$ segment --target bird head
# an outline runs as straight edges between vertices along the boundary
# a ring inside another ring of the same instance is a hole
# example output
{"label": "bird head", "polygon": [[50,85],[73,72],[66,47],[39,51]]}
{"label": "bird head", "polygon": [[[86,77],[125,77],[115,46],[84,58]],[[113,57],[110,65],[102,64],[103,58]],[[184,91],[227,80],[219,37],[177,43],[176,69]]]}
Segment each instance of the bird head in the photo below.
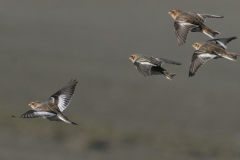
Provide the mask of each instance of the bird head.
{"label": "bird head", "polygon": [[139,57],[137,54],[132,54],[129,58],[134,64],[135,60]]}
{"label": "bird head", "polygon": [[32,102],[29,104],[28,105],[33,109],[34,109],[40,106],[41,104],[41,102],[37,101],[36,102]]}
{"label": "bird head", "polygon": [[179,15],[182,11],[180,10],[172,10],[167,13],[170,14],[173,19],[175,20]]}
{"label": "bird head", "polygon": [[191,46],[197,50],[199,50],[200,46],[201,48],[203,44],[202,42],[197,42],[195,43]]}

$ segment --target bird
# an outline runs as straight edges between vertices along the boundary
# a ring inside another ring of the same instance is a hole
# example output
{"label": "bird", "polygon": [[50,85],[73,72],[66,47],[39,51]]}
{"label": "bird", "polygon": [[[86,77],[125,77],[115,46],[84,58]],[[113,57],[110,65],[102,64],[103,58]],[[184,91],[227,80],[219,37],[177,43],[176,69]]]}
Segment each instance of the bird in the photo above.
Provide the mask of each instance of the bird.
{"label": "bird", "polygon": [[184,12],[180,10],[176,9],[168,12],[175,21],[174,24],[175,35],[179,46],[180,46],[187,42],[186,41],[188,35],[190,31],[193,32],[202,32],[208,36],[213,39],[216,36],[214,35],[220,34],[220,32],[212,30],[205,25],[204,22],[206,22],[206,18],[224,18],[224,16],[213,15],[209,14],[205,14],[193,12]]}
{"label": "bird", "polygon": [[204,42],[197,42],[192,45],[196,50],[193,54],[190,66],[189,73],[189,77],[190,77],[194,76],[199,67],[200,67],[209,60],[213,59],[224,58],[234,61],[236,61],[239,54],[231,53],[225,50],[226,46],[226,44],[230,42],[232,40],[238,38],[236,37],[229,37],[231,38],[214,39]]}
{"label": "bird", "polygon": [[147,56],[139,54],[132,54],[129,58],[133,63],[136,67],[136,68],[143,76],[148,77],[146,76],[159,75],[164,75],[168,80],[172,80],[174,76],[178,75],[177,74],[168,72],[168,71],[163,68],[162,67],[163,64],[166,63],[177,65],[181,65],[181,63],[161,58],[157,58],[152,56]]}
{"label": "bird", "polygon": [[29,104],[28,104],[32,109],[23,114],[20,118],[37,118],[39,117],[47,119],[51,121],[55,121],[64,122],[75,125],[79,125],[67,119],[67,117],[62,113],[68,106],[71,100],[75,90],[76,84],[79,82],[75,79],[71,79],[68,84],[52,95],[49,98],[46,102],[40,102],[38,101],[32,102]]}

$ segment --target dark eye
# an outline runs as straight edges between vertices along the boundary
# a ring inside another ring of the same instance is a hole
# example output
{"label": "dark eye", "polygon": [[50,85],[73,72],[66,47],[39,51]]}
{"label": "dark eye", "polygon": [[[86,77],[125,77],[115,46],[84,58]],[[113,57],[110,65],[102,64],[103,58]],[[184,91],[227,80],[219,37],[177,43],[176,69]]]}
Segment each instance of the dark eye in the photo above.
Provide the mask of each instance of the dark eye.
{"label": "dark eye", "polygon": [[34,105],[34,103],[31,104]]}

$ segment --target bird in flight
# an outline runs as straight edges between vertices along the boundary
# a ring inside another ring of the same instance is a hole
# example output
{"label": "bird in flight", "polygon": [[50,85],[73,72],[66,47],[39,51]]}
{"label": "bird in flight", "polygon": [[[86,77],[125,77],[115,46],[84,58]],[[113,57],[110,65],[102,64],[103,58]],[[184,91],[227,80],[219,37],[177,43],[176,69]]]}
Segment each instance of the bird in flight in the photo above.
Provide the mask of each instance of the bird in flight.
{"label": "bird in flight", "polygon": [[39,117],[47,119],[51,121],[56,121],[65,122],[71,124],[77,125],[77,124],[67,119],[67,117],[62,113],[68,106],[71,100],[75,90],[76,84],[79,82],[75,79],[71,79],[69,83],[61,89],[49,97],[49,99],[45,102],[38,102],[40,101],[31,102],[29,105],[32,109],[28,111],[20,117],[23,118],[37,118]]}
{"label": "bird in flight", "polygon": [[228,43],[234,39],[237,39],[237,37],[233,36],[235,37],[216,39],[212,39],[205,42],[197,42],[192,45],[196,50],[193,55],[192,58],[190,67],[189,72],[189,77],[190,77],[194,76],[197,70],[205,63],[209,60],[214,59],[221,58],[225,58],[234,61],[236,61],[239,54],[231,53],[225,50],[227,47],[227,43]]}
{"label": "bird in flight", "polygon": [[163,68],[162,67],[163,64],[166,63],[177,65],[181,65],[181,63],[161,58],[157,58],[152,56],[147,56],[139,54],[132,54],[129,58],[133,63],[136,67],[136,68],[142,75],[146,77],[151,75],[164,75],[167,79],[172,80],[174,76],[178,75],[177,74],[168,72],[168,71]]}
{"label": "bird in flight", "polygon": [[223,18],[223,16],[214,15],[208,14],[202,14],[194,12],[184,12],[180,10],[176,9],[177,10],[172,10],[168,12],[175,21],[174,24],[175,35],[179,46],[180,46],[187,42],[186,41],[188,35],[190,31],[193,32],[202,32],[211,38],[212,38],[216,37],[214,36],[221,33],[216,31],[215,31],[207,27],[204,23],[206,20],[206,18]]}

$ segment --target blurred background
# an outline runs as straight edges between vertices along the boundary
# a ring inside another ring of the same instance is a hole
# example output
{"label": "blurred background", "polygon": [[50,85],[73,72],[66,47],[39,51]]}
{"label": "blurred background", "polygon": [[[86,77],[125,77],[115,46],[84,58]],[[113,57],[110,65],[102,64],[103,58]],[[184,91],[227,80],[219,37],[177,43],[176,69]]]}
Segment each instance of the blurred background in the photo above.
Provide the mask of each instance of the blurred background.
{"label": "blurred background", "polygon": [[[200,33],[190,33],[187,39],[187,43],[179,47],[175,38],[173,25],[174,21],[167,13],[173,9],[219,15],[223,15],[225,19],[207,19],[206,26],[221,33],[217,38],[223,38],[233,36],[239,37],[240,22],[239,17],[240,0],[203,0],[199,1],[185,0],[173,0],[169,1],[159,0],[129,0],[113,1],[107,0],[97,1],[80,1],[50,0],[33,1],[25,0],[17,1],[1,0],[0,5],[0,36],[1,46],[0,71],[1,75],[0,82],[1,89],[0,94],[0,159],[5,160],[17,159],[22,160],[30,159],[73,160],[77,159],[86,160],[196,160],[200,159],[211,160],[235,160],[240,159],[240,101],[239,97],[240,61],[234,62],[224,59],[212,60],[200,68],[194,77],[188,78],[190,62],[194,50],[191,45],[197,41],[204,42],[210,38]],[[64,123],[48,121],[40,118],[32,119],[13,119],[11,115],[20,116],[31,108],[27,105],[33,101],[46,101],[48,97],[67,84],[72,77],[79,81],[71,103],[64,113],[68,118],[79,125],[75,126]],[[164,69],[179,74],[171,82],[163,76],[142,77],[128,58],[133,52],[183,62],[181,66],[165,64]],[[239,54],[239,38],[228,44],[228,51]]]}

